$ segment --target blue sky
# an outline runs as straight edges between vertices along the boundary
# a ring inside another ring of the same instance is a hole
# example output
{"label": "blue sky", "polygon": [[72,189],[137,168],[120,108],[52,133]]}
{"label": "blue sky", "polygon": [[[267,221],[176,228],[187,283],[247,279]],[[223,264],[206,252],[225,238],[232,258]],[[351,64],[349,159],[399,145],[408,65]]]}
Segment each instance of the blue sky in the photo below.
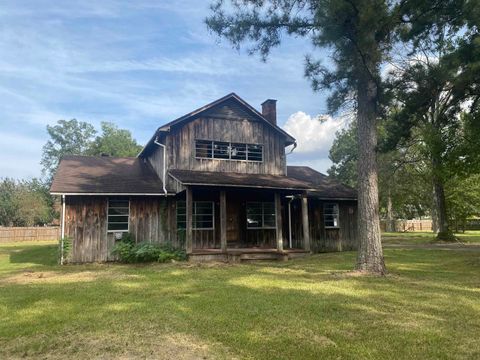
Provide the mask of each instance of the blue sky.
{"label": "blue sky", "polygon": [[266,64],[254,56],[248,56],[246,50],[236,51],[226,42],[209,33],[203,21],[208,14],[209,1],[113,0],[90,1],[26,0],[0,1],[0,159],[0,177],[32,177],[40,175],[41,148],[47,140],[46,124],[54,124],[57,120],[74,118],[92,123],[98,128],[101,121],[110,121],[130,130],[140,143],[145,143],[159,125],[178,117],[231,92],[235,92],[256,108],[267,98],[277,99],[278,123],[298,139],[299,146],[293,155],[289,155],[289,164],[306,164],[324,172],[329,167],[328,152],[335,131],[343,126],[343,121],[326,117],[324,122],[317,121],[316,116],[326,112],[325,94],[312,92],[303,74],[304,54],[313,52],[308,42],[303,39],[285,38],[280,48],[274,50]]}

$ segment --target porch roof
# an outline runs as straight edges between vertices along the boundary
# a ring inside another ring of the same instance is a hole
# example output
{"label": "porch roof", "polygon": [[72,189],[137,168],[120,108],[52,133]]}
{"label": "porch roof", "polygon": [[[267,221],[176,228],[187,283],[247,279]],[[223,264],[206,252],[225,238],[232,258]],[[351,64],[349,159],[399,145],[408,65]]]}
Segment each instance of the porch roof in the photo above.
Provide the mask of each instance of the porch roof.
{"label": "porch roof", "polygon": [[285,176],[262,174],[229,173],[219,172],[211,172],[173,169],[168,171],[170,176],[184,185],[220,186],[235,187],[249,187],[271,189],[294,190],[304,191],[309,189],[310,185],[304,181]]}
{"label": "porch roof", "polygon": [[302,181],[308,184],[307,196],[324,199],[338,199],[357,200],[357,191],[353,188],[343,184],[338,181],[307,166],[287,166],[287,173],[288,177],[300,181]]}

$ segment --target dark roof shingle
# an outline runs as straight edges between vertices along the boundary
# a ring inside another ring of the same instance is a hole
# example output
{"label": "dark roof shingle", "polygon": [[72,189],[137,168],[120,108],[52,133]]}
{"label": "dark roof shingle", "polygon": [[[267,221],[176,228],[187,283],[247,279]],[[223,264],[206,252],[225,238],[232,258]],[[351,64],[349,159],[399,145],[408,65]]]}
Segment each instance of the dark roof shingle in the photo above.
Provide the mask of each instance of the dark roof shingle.
{"label": "dark roof shingle", "polygon": [[287,166],[287,174],[289,178],[291,178],[308,183],[309,187],[308,195],[313,197],[337,199],[357,199],[357,193],[355,189],[345,185],[334,179],[310,168],[306,166]]}
{"label": "dark roof shingle", "polygon": [[150,165],[139,158],[98,157],[86,156],[64,156],[61,160],[51,186],[50,192],[55,193],[107,193],[130,194],[163,194],[162,182]]}
{"label": "dark roof shingle", "polygon": [[305,190],[309,188],[309,185],[305,182],[285,176],[262,174],[230,173],[185,170],[173,169],[169,171],[169,175],[178,181],[185,185],[197,185],[220,186],[252,187],[256,187],[276,189],[282,189]]}

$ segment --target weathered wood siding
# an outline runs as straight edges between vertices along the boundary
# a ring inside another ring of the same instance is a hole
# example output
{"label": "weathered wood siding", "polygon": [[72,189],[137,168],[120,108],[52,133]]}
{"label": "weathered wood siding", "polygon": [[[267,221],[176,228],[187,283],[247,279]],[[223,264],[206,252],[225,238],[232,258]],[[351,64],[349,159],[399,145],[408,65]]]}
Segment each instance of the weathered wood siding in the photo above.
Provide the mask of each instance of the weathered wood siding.
{"label": "weathered wood siding", "polygon": [[[309,230],[311,247],[311,252],[326,252],[356,250],[358,245],[357,230],[357,206],[355,201],[323,201],[315,199],[308,199]],[[301,214],[301,204],[298,198],[291,203],[292,213],[292,248],[303,248],[303,234]],[[333,229],[326,229],[324,225],[323,206],[324,202],[333,202],[339,204],[339,228]],[[285,201],[283,213],[286,218],[283,228],[285,244],[289,243],[288,222],[288,205]]]}
{"label": "weathered wood siding", "polygon": [[[259,120],[243,111],[239,106],[232,102],[212,109],[201,117],[176,127],[172,127],[171,131],[166,135],[161,136],[160,141],[167,146],[167,169],[182,169],[202,171],[246,173],[259,174],[286,175],[285,136],[276,131],[268,124]],[[263,162],[239,160],[205,159],[196,159],[195,154],[195,139],[256,144],[263,145]],[[161,147],[157,146],[147,158],[161,178],[163,169],[163,151]],[[175,187],[174,180],[166,178],[170,187]]]}
{"label": "weathered wood siding", "polygon": [[[99,196],[67,196],[66,205],[65,234],[72,239],[71,262],[77,263],[90,262],[101,262],[114,260],[111,251],[115,243],[114,233],[107,233],[107,197]],[[130,197],[130,217],[129,230],[137,242],[146,241],[158,243],[170,242],[175,246],[183,246],[176,236],[171,236],[171,227],[175,209],[172,205],[172,200],[161,197]]]}

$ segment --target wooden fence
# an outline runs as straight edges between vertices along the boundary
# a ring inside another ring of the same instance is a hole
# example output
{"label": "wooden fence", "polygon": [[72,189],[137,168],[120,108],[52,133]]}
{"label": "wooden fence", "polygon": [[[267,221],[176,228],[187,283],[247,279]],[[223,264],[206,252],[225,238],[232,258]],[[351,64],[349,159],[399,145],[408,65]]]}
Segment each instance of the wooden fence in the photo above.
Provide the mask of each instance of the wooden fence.
{"label": "wooden fence", "polygon": [[12,242],[31,241],[37,241],[54,240],[59,239],[60,235],[60,227],[0,227],[0,243]]}
{"label": "wooden fence", "polygon": [[[429,231],[433,231],[432,224],[432,220],[398,220],[394,221],[394,228],[395,226],[394,232],[398,232]],[[381,220],[380,224],[381,226],[381,231],[386,231],[387,226],[387,221]]]}

